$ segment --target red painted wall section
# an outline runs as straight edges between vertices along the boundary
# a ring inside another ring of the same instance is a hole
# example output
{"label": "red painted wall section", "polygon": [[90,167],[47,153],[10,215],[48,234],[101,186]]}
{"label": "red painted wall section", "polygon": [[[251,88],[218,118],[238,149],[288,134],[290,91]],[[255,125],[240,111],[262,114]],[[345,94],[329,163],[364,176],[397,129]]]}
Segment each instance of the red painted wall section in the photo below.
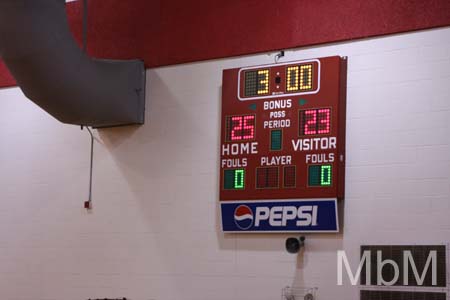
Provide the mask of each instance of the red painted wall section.
{"label": "red painted wall section", "polygon": [[[101,58],[122,59],[136,58],[143,59],[148,67],[152,67],[247,54],[361,38],[450,25],[450,1],[446,0],[288,0],[230,0],[224,1],[212,0],[183,1],[179,0],[89,0],[89,20],[88,51],[90,55]],[[82,2],[72,2],[67,5],[70,26],[75,36],[80,42],[82,29]],[[0,62],[0,86],[14,85],[14,81]]]}
{"label": "red painted wall section", "polygon": [[15,81],[13,77],[9,72],[7,68],[4,64],[3,61],[0,61],[0,88],[4,87],[15,86]]}

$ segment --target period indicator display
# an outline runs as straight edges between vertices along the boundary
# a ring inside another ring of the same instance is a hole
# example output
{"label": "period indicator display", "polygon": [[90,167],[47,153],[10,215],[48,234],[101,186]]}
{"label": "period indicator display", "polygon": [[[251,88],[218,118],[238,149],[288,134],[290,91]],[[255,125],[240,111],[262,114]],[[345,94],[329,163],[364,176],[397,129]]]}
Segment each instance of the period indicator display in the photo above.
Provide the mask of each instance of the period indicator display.
{"label": "period indicator display", "polygon": [[344,197],[345,175],[345,115],[347,62],[346,58],[336,56],[307,60],[223,70],[220,158],[220,200],[223,232],[339,232],[337,202]]}

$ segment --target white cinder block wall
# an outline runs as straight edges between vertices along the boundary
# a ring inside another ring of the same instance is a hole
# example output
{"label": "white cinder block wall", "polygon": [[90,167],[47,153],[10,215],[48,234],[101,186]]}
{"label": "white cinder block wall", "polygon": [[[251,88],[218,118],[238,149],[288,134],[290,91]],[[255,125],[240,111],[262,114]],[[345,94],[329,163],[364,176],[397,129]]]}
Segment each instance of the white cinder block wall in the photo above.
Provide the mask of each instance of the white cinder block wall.
{"label": "white cinder block wall", "polygon": [[450,239],[450,28],[438,29],[345,43],[287,51],[285,61],[335,55],[349,56],[347,127],[347,170],[344,230],[342,234],[308,235],[305,254],[299,258],[284,251],[285,235],[223,235],[219,229],[218,206],[218,170],[221,82],[222,69],[273,62],[273,57],[265,54],[154,69],[147,72],[147,110],[145,126],[101,130],[96,133],[93,197],[94,209],[90,214],[82,208],[87,197],[89,162],[89,134],[76,127],[61,124],[26,99],[17,88],[0,90],[0,298],[19,300],[78,300],[91,298],[124,297],[135,300],[231,300],[280,300],[281,290],[285,285],[318,286],[320,299],[358,299],[358,287],[336,285],[336,250],[346,250],[355,267],[360,244],[448,243]]}

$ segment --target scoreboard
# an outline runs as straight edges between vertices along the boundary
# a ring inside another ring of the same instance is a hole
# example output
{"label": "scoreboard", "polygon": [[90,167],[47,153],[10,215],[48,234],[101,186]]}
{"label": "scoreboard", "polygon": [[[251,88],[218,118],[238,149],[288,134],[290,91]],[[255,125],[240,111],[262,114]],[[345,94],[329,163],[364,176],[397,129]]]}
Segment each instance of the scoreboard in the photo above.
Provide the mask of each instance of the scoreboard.
{"label": "scoreboard", "polygon": [[345,155],[345,110],[347,61],[344,57],[335,56],[323,58],[233,69],[223,70],[220,163],[220,200],[223,232],[339,232],[337,201],[344,197]]}

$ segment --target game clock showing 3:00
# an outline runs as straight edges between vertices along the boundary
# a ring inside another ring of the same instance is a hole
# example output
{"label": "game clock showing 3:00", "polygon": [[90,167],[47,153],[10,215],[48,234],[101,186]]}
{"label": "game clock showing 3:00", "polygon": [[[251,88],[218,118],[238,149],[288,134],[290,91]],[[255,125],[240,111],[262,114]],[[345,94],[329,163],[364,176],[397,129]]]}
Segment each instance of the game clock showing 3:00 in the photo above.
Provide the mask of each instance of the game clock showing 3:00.
{"label": "game clock showing 3:00", "polygon": [[[310,91],[313,89],[313,64],[305,64],[303,65],[297,65],[286,68],[286,79],[283,87],[285,91],[290,93]],[[256,70],[246,71],[244,77],[245,78],[244,85],[244,93],[245,97],[260,96],[269,95],[270,80],[269,82],[270,74],[270,69],[262,69],[260,70]],[[274,82],[275,85],[281,85],[281,77]]]}
{"label": "game clock showing 3:00", "polygon": [[241,100],[248,100],[272,98],[279,94],[296,96],[294,95],[300,95],[316,93],[319,89],[320,81],[320,61],[315,60],[305,63],[290,65],[280,70],[276,70],[272,68],[250,69],[244,68],[240,70],[238,86],[238,98]]}

